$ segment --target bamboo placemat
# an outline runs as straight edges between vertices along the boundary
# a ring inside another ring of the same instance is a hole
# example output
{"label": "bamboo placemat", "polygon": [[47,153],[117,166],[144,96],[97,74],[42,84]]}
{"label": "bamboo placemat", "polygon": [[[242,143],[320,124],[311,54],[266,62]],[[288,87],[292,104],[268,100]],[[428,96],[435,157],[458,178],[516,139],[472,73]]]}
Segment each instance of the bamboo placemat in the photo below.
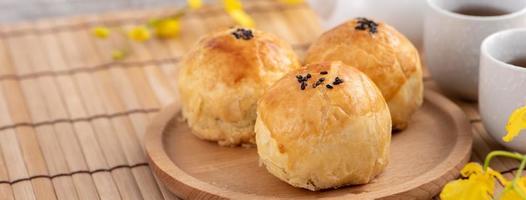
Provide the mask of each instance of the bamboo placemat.
{"label": "bamboo placemat", "polygon": [[[160,109],[176,99],[171,72],[177,67],[178,60],[191,45],[202,35],[216,29],[232,26],[233,22],[219,7],[211,7],[186,14],[182,22],[183,31],[179,39],[164,41],[154,40],[140,44],[129,41],[116,34],[106,40],[97,40],[90,35],[91,28],[97,25],[116,27],[126,27],[148,21],[151,17],[167,15],[174,12],[175,8],[152,10],[118,12],[96,16],[88,16],[23,23],[0,27],[0,199],[160,199],[177,199],[160,185],[150,171],[141,143],[147,124]],[[305,5],[286,6],[273,1],[258,0],[246,2],[246,10],[256,19],[258,29],[274,33],[290,43],[301,57],[308,46],[321,32],[317,16]],[[490,150],[502,149],[484,130],[475,104],[456,101],[465,111],[472,123],[475,137],[473,159],[480,162]],[[132,50],[131,55],[122,61],[114,62],[111,57],[111,51],[124,46]],[[493,164],[498,171],[510,171],[517,163],[505,160],[497,160]],[[436,88],[427,73],[425,80],[427,89]]]}

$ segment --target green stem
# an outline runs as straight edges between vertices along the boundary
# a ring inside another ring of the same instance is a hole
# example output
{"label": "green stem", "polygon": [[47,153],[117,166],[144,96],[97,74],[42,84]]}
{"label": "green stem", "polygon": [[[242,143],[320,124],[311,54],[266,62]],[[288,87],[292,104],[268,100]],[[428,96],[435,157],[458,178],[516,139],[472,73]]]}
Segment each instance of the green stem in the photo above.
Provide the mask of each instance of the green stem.
{"label": "green stem", "polygon": [[518,186],[523,171],[526,166],[526,155],[523,155],[518,153],[514,153],[503,151],[494,151],[490,153],[489,153],[486,158],[484,162],[483,171],[487,171],[488,168],[491,160],[495,157],[500,156],[521,160],[521,163],[518,169],[514,178],[511,183],[511,187],[515,189],[514,190],[522,199],[526,199],[526,194],[520,189],[519,184]]}
{"label": "green stem", "polygon": [[522,172],[526,166],[526,156],[523,156],[522,159],[522,161],[517,171],[515,178],[515,180],[519,180],[521,177]]}
{"label": "green stem", "polygon": [[523,156],[521,163],[519,167],[512,183],[515,190],[519,196],[521,196],[522,199],[526,199],[526,195],[518,185],[521,177],[522,172],[526,166],[526,156]]}
{"label": "green stem", "polygon": [[490,162],[493,158],[497,156],[501,156],[515,159],[519,160],[523,160],[524,158],[524,156],[518,153],[514,153],[503,151],[493,151],[488,154],[484,162],[483,170],[486,171],[489,166]]}

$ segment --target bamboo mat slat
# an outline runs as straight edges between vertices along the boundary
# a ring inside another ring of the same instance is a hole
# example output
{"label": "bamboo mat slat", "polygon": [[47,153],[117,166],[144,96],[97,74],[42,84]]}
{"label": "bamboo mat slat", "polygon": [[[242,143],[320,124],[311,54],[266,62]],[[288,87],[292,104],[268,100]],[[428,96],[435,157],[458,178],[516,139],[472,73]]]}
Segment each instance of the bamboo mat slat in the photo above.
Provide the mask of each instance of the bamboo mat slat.
{"label": "bamboo mat slat", "polygon": [[[91,28],[98,25],[105,25],[116,29],[125,28],[144,23],[156,16],[167,16],[177,9],[170,7],[153,10],[124,11],[95,16],[85,16],[25,22],[7,26],[0,26],[0,199],[80,199],[84,200],[101,199],[178,199],[167,191],[152,174],[143,151],[141,142],[148,124],[157,112],[177,99],[173,74],[182,55],[203,35],[211,31],[232,26],[234,22],[218,7],[211,6],[187,14],[182,21],[183,31],[177,40],[154,40],[144,43],[133,42],[116,33],[104,41],[91,36]],[[316,15],[305,5],[286,6],[274,1],[257,0],[246,3],[246,9],[257,21],[257,28],[277,35],[290,43],[301,58],[309,44],[322,32]],[[503,148],[489,136],[482,125],[476,103],[453,100],[462,108],[473,125],[474,143],[472,160],[481,162],[489,151]],[[497,158],[492,164],[496,170],[503,171],[508,178],[513,176],[513,170],[518,162]],[[116,62],[111,59],[111,51],[124,48],[130,49],[130,55],[121,61]],[[439,90],[430,77],[429,72],[424,69],[426,89]]]}

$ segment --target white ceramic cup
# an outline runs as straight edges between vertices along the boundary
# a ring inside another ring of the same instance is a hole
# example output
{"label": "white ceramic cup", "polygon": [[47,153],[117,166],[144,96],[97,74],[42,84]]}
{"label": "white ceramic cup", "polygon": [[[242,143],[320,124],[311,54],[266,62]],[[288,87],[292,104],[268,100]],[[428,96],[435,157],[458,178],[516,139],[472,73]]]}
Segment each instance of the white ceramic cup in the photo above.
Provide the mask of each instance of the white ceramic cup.
{"label": "white ceramic cup", "polygon": [[510,114],[516,109],[526,105],[526,68],[516,66],[507,63],[520,58],[526,58],[526,28],[520,29],[512,29],[499,32],[492,35],[485,39],[481,47],[480,70],[479,99],[479,108],[484,125],[494,139],[498,141],[505,146],[513,150],[526,153],[526,131],[517,137],[510,143],[503,142],[502,138],[506,133],[505,127]]}
{"label": "white ceramic cup", "polygon": [[[425,60],[428,68],[433,78],[444,91],[450,95],[469,100],[477,100],[478,85],[480,45],[484,38],[495,32],[502,30],[519,27],[524,27],[526,24],[526,0],[427,0],[427,8],[424,26],[424,44]],[[494,16],[482,16],[466,15],[454,13],[460,9],[469,7],[483,7],[499,9],[505,12],[505,14]]]}

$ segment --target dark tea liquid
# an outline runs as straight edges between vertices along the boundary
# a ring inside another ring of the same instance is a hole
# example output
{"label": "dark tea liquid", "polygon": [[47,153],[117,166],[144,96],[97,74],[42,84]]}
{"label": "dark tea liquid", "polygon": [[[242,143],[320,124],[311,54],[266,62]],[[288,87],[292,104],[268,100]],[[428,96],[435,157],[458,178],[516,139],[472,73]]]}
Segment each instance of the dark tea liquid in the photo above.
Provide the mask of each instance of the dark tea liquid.
{"label": "dark tea liquid", "polygon": [[507,63],[518,67],[521,67],[526,68],[526,57],[520,57],[522,58],[517,58],[512,60],[509,62]]}
{"label": "dark tea liquid", "polygon": [[453,12],[464,15],[475,16],[496,16],[508,14],[509,12],[506,11],[501,9],[491,7],[483,6],[465,6],[458,9],[453,11]]}

